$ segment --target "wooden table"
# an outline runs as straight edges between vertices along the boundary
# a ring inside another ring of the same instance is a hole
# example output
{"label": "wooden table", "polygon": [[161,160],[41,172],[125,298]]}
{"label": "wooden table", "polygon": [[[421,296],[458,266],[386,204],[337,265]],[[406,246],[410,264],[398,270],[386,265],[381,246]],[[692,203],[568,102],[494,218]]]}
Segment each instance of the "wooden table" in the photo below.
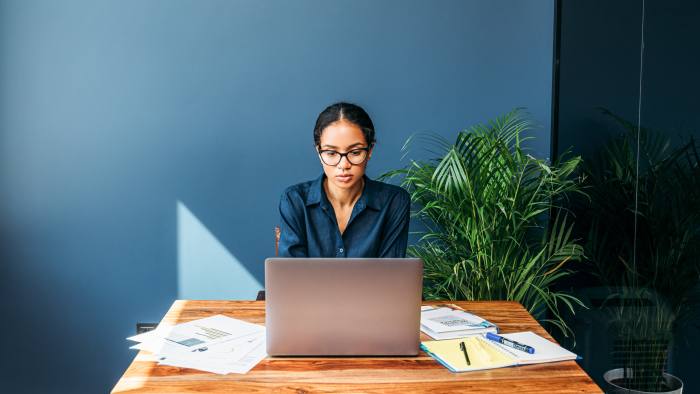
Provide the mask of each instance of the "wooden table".
{"label": "wooden table", "polygon": [[[141,350],[113,389],[112,393],[188,393],[219,392],[292,392],[296,393],[331,392],[407,393],[414,392],[451,393],[505,393],[509,392],[528,393],[602,393],[600,389],[575,361],[570,361],[461,373],[452,373],[421,351],[418,357],[304,358],[267,358],[247,374],[220,375],[189,369],[158,365],[150,353]],[[172,324],[180,323],[217,314],[221,314],[254,323],[265,324],[265,301],[199,301],[179,300],[174,303],[161,322]],[[502,332],[532,331],[549,339],[553,339],[519,303],[504,301],[483,302],[454,302],[453,304],[478,315],[498,325]],[[424,302],[424,304],[440,304],[440,302]],[[431,339],[422,334],[422,340]]]}

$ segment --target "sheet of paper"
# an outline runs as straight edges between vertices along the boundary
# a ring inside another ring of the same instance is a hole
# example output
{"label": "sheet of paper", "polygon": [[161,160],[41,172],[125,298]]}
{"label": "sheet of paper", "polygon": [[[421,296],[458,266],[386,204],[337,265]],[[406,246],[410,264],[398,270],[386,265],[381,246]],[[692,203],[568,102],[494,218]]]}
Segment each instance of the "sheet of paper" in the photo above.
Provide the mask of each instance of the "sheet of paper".
{"label": "sheet of paper", "polygon": [[438,308],[438,309],[423,311],[421,314],[421,323],[432,331],[438,333],[471,329],[482,329],[491,325],[483,319],[477,316],[464,311],[454,310],[447,308]]}
{"label": "sheet of paper", "polygon": [[130,348],[152,352],[160,364],[184,368],[191,368],[220,374],[235,373],[246,373],[267,356],[265,349],[265,327],[220,315],[217,315],[172,326],[164,326],[152,331],[134,336],[126,339],[139,342]]}
{"label": "sheet of paper", "polygon": [[506,334],[500,334],[505,338],[533,347],[536,353],[531,354],[494,342],[493,343],[514,356],[518,359],[520,364],[528,364],[559,361],[570,360],[575,360],[578,355],[532,332],[522,332]]}
{"label": "sheet of paper", "polygon": [[194,361],[205,360],[213,362],[228,362],[232,360],[238,360],[242,358],[261,343],[265,344],[265,338],[264,333],[260,334],[256,334],[243,338],[217,344],[209,346],[206,350],[183,353],[172,353],[162,352],[161,354],[166,358],[176,358],[182,360],[190,360]]}
{"label": "sheet of paper", "polygon": [[265,327],[220,315],[213,316],[184,323],[173,326],[160,328],[143,334],[127,338],[133,341],[138,341],[143,344],[137,348],[157,353],[165,351],[177,351],[188,352],[201,350],[215,344],[241,338],[255,333],[264,331]]}
{"label": "sheet of paper", "polygon": [[265,346],[265,340],[263,336],[249,348],[247,352],[240,357],[222,358],[217,359],[213,358],[192,359],[190,358],[165,358],[159,361],[159,364],[185,368],[191,368],[219,374],[238,373],[242,374],[246,373],[266,357]]}
{"label": "sheet of paper", "polygon": [[195,349],[184,349],[179,345],[166,341],[154,339],[134,345],[129,348],[140,350],[144,350],[156,354],[160,354],[174,356],[181,358],[193,359],[212,358],[233,358],[242,356],[241,352],[245,352],[248,348],[252,347],[255,341],[264,336],[264,330],[245,336]]}

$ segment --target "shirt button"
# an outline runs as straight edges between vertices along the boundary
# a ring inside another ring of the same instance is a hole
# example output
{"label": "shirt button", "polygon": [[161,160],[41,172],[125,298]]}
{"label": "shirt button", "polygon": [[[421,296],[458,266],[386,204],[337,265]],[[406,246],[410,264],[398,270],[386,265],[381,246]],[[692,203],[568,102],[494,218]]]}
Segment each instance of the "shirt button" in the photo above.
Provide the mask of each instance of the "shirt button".
{"label": "shirt button", "polygon": [[339,251],[339,253],[344,253],[344,249],[342,248],[340,248]]}

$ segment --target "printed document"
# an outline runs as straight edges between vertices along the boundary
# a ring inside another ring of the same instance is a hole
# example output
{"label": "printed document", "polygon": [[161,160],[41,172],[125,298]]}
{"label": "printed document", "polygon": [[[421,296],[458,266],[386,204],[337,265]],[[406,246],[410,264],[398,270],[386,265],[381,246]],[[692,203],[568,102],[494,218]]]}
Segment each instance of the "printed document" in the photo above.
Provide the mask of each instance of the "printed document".
{"label": "printed document", "polygon": [[130,348],[152,352],[161,364],[185,368],[192,368],[220,374],[235,373],[246,373],[267,356],[265,352],[265,327],[221,315],[217,315],[172,326],[160,326],[152,331],[127,338],[138,343]]}

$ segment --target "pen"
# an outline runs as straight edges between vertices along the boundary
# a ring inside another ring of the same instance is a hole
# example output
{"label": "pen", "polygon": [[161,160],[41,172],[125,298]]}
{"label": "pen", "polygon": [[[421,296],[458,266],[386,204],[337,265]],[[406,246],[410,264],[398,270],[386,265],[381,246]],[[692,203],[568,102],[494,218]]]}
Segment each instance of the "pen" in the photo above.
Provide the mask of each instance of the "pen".
{"label": "pen", "polygon": [[504,345],[530,354],[534,354],[535,350],[533,347],[514,341],[508,339],[490,332],[486,334],[486,338],[493,341],[500,343]]}
{"label": "pen", "polygon": [[460,342],[460,349],[463,351],[467,365],[471,365],[470,362],[470,360],[467,352],[466,347],[464,342]]}

